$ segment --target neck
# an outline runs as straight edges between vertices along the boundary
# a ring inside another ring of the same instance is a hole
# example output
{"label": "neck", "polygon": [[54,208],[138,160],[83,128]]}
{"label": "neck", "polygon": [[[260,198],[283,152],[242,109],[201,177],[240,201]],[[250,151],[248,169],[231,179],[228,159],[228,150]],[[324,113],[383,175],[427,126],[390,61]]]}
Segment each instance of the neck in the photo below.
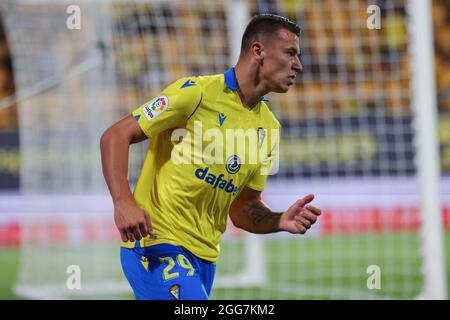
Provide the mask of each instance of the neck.
{"label": "neck", "polygon": [[269,92],[261,82],[258,76],[258,67],[256,64],[249,61],[246,61],[239,59],[235,67],[235,73],[238,86],[237,91],[243,104],[245,108],[251,109],[260,101],[262,96],[263,96]]}

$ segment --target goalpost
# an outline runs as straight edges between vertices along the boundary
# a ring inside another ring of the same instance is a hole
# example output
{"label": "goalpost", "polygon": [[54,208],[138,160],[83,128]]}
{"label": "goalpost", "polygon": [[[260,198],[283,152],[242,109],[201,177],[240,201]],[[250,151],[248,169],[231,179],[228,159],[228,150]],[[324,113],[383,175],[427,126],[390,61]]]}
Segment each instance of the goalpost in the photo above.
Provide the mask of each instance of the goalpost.
{"label": "goalpost", "polygon": [[[366,1],[351,0],[338,6],[335,1],[281,1],[268,8],[255,1],[226,1],[187,0],[153,1],[129,0],[77,1],[81,16],[81,29],[68,29],[66,20],[74,13],[65,11],[72,2],[49,0],[5,1],[1,12],[13,62],[19,111],[21,160],[21,193],[23,197],[21,256],[16,294],[29,298],[130,298],[130,290],[120,269],[118,237],[113,220],[113,209],[102,177],[98,141],[104,129],[153,96],[170,82],[187,75],[222,73],[237,61],[243,28],[253,13],[275,11],[298,21],[304,31],[301,41],[305,71],[287,94],[269,96],[271,108],[283,125],[279,175],[270,178],[264,197],[273,209],[282,210],[307,193],[316,193],[316,204],[324,210],[318,222],[305,236],[280,235],[250,235],[229,226],[222,242],[222,252],[212,295],[213,299],[392,298],[446,298],[445,262],[443,245],[439,182],[448,185],[439,172],[436,131],[436,108],[429,1],[414,0],[386,5],[382,10],[380,30],[368,30]],[[147,143],[131,146],[130,183],[136,181]],[[80,289],[71,287],[73,265],[81,271]]]}
{"label": "goalpost", "polygon": [[447,299],[447,293],[444,248],[442,229],[440,189],[440,173],[437,128],[437,100],[435,79],[433,31],[431,5],[429,1],[412,0],[409,5],[411,20],[410,27],[411,55],[414,66],[412,79],[413,85],[413,103],[415,118],[416,147],[417,151],[416,160],[418,177],[420,186],[420,195],[422,220],[421,237],[423,242],[422,249],[424,260],[423,264],[424,284],[421,296],[427,299]]}

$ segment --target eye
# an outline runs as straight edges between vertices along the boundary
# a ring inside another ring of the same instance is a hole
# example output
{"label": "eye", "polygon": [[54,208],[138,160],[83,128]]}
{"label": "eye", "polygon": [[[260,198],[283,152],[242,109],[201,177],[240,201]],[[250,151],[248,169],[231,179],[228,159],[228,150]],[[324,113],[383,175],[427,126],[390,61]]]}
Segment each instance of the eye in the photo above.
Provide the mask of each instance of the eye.
{"label": "eye", "polygon": [[291,57],[295,56],[296,55],[294,51],[288,51],[287,54]]}

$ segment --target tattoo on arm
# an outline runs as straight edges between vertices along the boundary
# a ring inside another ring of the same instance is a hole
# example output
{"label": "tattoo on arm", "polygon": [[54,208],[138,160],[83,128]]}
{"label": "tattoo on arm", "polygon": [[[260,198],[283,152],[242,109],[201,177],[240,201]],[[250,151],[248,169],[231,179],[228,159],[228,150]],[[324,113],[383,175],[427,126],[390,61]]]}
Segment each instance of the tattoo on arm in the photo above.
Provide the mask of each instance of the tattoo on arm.
{"label": "tattoo on arm", "polygon": [[245,214],[249,217],[253,224],[253,226],[255,226],[276,220],[281,214],[282,213],[274,212],[266,207],[263,203],[258,201],[259,202],[252,202],[244,211]]}

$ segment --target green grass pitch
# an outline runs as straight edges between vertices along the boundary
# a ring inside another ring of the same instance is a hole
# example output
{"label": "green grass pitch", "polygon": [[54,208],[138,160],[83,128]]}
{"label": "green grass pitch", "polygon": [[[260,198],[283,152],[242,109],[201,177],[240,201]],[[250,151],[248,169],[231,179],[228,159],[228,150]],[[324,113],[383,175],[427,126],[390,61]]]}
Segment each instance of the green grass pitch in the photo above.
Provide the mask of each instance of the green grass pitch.
{"label": "green grass pitch", "polygon": [[[265,240],[265,252],[269,282],[264,288],[214,289],[210,299],[323,299],[370,298],[407,299],[414,298],[420,291],[421,283],[419,241],[417,233],[381,234],[312,237],[298,238],[272,238]],[[19,248],[0,248],[0,299],[18,299],[12,288],[18,277],[19,261]],[[218,264],[218,273],[232,273],[234,268],[227,264],[228,259],[242,256],[243,248],[242,243],[224,243],[221,258]],[[368,264],[377,264],[382,272],[382,288],[378,290],[368,290],[366,284],[368,275],[366,271]],[[450,289],[450,257],[447,253],[446,271],[448,288]],[[450,234],[448,230],[445,234],[445,248],[448,253],[450,246]],[[112,298],[131,299],[132,295],[125,294]]]}

